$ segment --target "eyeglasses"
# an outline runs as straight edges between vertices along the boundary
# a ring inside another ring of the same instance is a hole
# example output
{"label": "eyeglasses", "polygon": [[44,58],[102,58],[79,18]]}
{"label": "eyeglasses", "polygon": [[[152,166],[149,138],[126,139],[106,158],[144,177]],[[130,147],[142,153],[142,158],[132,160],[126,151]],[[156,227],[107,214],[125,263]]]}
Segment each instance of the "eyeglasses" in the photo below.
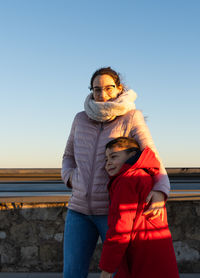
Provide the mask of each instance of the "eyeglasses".
{"label": "eyeglasses", "polygon": [[100,87],[94,87],[89,89],[93,92],[93,93],[97,95],[101,94],[101,91],[105,91],[107,94],[111,94],[114,90],[116,86],[114,85],[106,85],[108,86]]}

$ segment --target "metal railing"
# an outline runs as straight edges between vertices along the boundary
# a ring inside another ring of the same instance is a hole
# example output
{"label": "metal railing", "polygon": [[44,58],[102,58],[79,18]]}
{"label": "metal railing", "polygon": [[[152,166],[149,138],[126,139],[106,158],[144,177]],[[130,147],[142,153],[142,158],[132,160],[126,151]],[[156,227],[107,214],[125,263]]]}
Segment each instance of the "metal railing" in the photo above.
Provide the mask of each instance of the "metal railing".
{"label": "metal railing", "polygon": [[[71,190],[67,188],[61,180],[60,173],[60,169],[0,169],[0,202],[68,202],[71,195]],[[168,201],[177,201],[196,200],[200,200],[200,168],[167,168],[168,173],[171,185],[171,189]]]}

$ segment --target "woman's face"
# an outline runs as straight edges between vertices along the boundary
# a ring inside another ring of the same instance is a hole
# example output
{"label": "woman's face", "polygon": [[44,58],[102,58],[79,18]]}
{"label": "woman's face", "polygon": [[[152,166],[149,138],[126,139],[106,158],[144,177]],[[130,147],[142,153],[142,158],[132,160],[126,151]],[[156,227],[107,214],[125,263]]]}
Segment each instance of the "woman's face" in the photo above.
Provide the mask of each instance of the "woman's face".
{"label": "woman's face", "polygon": [[112,77],[110,75],[104,74],[105,75],[100,75],[96,76],[93,82],[93,96],[95,101],[100,102],[106,102],[110,100],[115,99],[122,90],[122,86],[121,84],[118,88],[114,81]]}

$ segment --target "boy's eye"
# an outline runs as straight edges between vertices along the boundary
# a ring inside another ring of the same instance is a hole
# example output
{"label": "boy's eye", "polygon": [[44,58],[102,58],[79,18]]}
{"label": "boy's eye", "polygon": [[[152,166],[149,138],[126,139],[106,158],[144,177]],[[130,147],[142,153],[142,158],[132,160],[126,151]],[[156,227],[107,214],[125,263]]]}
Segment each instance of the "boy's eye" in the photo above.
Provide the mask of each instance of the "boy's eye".
{"label": "boy's eye", "polygon": [[117,156],[116,155],[112,155],[111,158],[116,158]]}

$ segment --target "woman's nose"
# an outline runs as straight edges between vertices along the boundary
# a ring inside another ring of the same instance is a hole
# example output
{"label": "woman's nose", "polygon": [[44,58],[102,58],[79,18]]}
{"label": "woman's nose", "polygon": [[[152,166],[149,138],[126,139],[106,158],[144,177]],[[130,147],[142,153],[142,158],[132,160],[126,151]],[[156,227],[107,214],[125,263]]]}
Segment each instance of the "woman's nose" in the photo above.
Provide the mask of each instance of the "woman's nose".
{"label": "woman's nose", "polygon": [[106,94],[103,89],[99,95],[99,101],[104,102],[106,102],[107,98]]}

